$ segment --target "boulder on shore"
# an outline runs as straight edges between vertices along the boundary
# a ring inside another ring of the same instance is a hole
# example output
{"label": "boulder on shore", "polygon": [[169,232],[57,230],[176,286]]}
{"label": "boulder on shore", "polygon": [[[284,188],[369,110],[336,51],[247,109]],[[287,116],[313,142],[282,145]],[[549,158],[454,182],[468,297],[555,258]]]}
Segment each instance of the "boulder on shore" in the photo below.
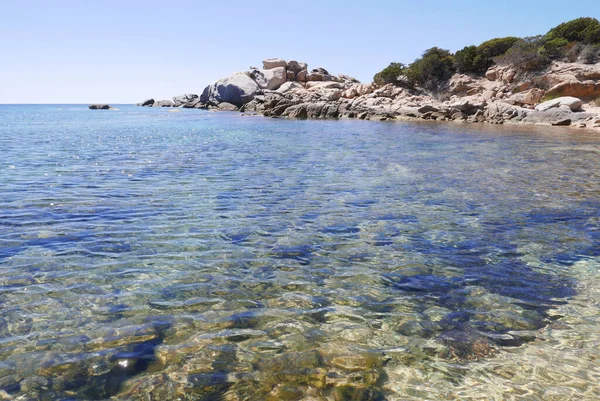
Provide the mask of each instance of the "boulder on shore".
{"label": "boulder on shore", "polygon": [[237,73],[223,78],[208,86],[204,90],[200,98],[201,102],[216,105],[222,102],[230,103],[239,107],[252,100],[260,89],[256,82],[244,73]]}
{"label": "boulder on shore", "polygon": [[110,105],[106,104],[93,104],[89,106],[89,109],[94,110],[106,110],[113,109]]}
{"label": "boulder on shore", "polygon": [[149,98],[151,99],[147,99],[139,103],[137,103],[137,106],[152,107],[155,101],[153,98]]}
{"label": "boulder on shore", "polygon": [[175,107],[175,103],[173,101],[169,100],[160,100],[154,102],[153,107]]}
{"label": "boulder on shore", "polygon": [[571,111],[576,111],[580,109],[582,105],[582,101],[580,99],[573,97],[561,97],[551,100],[538,104],[535,108],[535,110],[540,111],[545,111],[563,106],[569,107]]}
{"label": "boulder on shore", "polygon": [[221,102],[217,107],[219,110],[224,111],[238,111],[239,109],[238,107],[230,103],[225,102]]}
{"label": "boulder on shore", "polygon": [[182,95],[173,97],[174,106],[178,107],[191,101],[199,97],[198,96],[197,94],[184,94]]}

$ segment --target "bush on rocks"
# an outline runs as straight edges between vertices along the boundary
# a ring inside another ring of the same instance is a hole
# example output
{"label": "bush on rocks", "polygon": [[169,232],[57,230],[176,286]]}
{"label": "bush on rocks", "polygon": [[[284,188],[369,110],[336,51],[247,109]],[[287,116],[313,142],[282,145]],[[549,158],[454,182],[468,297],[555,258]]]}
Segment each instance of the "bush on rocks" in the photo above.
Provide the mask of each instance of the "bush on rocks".
{"label": "bush on rocks", "polygon": [[374,82],[379,85],[392,84],[399,84],[401,81],[400,77],[406,75],[406,64],[396,62],[392,62],[389,66],[385,68],[374,76],[373,79]]}
{"label": "bush on rocks", "polygon": [[505,65],[514,66],[524,71],[532,71],[540,69],[546,66],[549,61],[547,57],[540,53],[539,51],[543,37],[533,37],[519,40],[513,44],[513,46],[502,55],[494,58],[494,62],[499,65]]}
{"label": "bush on rocks", "polygon": [[477,46],[468,46],[456,52],[454,58],[455,66],[458,72],[465,73],[471,73],[482,74],[490,67],[494,64],[493,58],[502,55],[520,39],[516,37],[505,37],[503,38],[497,38],[486,41]]}
{"label": "bush on rocks", "polygon": [[425,50],[421,58],[416,59],[408,68],[406,75],[411,83],[417,84],[426,89],[434,90],[438,88],[441,84],[449,79],[455,71],[453,54],[450,51],[436,47]]}

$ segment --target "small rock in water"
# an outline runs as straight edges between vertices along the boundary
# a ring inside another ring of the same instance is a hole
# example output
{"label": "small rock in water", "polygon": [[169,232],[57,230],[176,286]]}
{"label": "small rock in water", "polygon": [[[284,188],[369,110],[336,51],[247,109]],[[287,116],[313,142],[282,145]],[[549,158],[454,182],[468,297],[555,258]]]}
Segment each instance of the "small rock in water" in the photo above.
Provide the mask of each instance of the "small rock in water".
{"label": "small rock in water", "polygon": [[107,104],[93,104],[89,106],[89,109],[94,110],[106,110],[113,109],[113,107]]}

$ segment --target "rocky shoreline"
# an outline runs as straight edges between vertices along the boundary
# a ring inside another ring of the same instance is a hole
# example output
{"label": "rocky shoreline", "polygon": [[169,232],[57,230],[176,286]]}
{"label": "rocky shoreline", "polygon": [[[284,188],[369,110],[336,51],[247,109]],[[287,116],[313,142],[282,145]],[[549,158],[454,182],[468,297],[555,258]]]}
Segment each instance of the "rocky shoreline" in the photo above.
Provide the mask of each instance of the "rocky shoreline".
{"label": "rocky shoreline", "polygon": [[206,87],[201,95],[187,93],[168,100],[147,99],[137,106],[192,108],[241,112],[245,115],[263,115],[269,117],[296,118],[351,118],[380,121],[391,120],[427,120],[501,124],[524,124],[570,126],[600,130],[600,63],[590,64],[555,62],[543,71],[520,73],[517,67],[493,65],[483,77],[455,73],[442,89],[435,93],[388,84],[381,86],[374,83],[364,84],[347,75],[332,75],[325,68],[308,69],[307,63],[277,59],[263,60],[263,69],[255,68],[223,78]]}

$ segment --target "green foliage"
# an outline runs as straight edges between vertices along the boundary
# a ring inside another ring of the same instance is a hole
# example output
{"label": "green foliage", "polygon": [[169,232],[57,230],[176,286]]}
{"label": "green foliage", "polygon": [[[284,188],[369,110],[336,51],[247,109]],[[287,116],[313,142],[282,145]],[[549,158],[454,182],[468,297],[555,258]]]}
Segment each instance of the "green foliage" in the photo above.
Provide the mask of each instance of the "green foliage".
{"label": "green foliage", "polygon": [[600,43],[600,23],[596,18],[582,17],[561,24],[551,29],[546,36],[548,41],[555,39],[564,39],[568,42]]}
{"label": "green foliage", "polygon": [[406,74],[409,81],[419,85],[427,89],[437,89],[442,82],[447,80],[451,77],[455,70],[453,56],[450,51],[436,47],[425,50],[421,58],[416,59],[410,66]]}
{"label": "green foliage", "polygon": [[392,63],[374,76],[374,82],[381,84],[392,83],[409,87],[418,85],[426,89],[435,90],[456,71],[464,73],[482,74],[495,63],[501,65],[509,65],[522,71],[532,71],[539,70],[547,66],[550,60],[560,58],[573,62],[577,60],[587,63],[595,63],[600,61],[600,23],[596,18],[582,17],[561,24],[553,28],[545,35],[521,38],[513,37],[495,38],[484,42],[477,46],[467,46],[453,54],[447,50],[434,47],[425,51],[422,56],[407,67],[400,63]]}
{"label": "green foliage", "polygon": [[546,66],[548,62],[548,58],[539,52],[539,41],[535,40],[519,40],[513,44],[513,46],[502,55],[494,58],[495,62],[500,65],[512,65],[524,71],[532,71],[540,69]]}
{"label": "green foliage", "polygon": [[457,70],[462,73],[475,73],[479,72],[478,66],[480,62],[480,58],[477,53],[477,47],[473,45],[467,46],[460,50],[455,53],[454,60],[454,65]]}
{"label": "green foliage", "polygon": [[498,56],[502,55],[518,41],[521,39],[514,37],[505,37],[503,38],[498,38],[489,40],[479,45],[477,49],[479,54],[486,58],[491,59]]}
{"label": "green foliage", "polygon": [[563,57],[565,54],[567,49],[566,48],[569,43],[567,39],[561,38],[555,38],[545,42],[543,46],[539,50],[542,55],[551,59]]}
{"label": "green foliage", "polygon": [[480,74],[484,73],[487,69],[493,65],[493,58],[504,54],[520,38],[512,37],[499,38],[492,39],[482,43],[478,46],[468,46],[456,52],[455,57],[455,66],[458,71],[464,73],[476,73]]}
{"label": "green foliage", "polygon": [[394,84],[399,84],[401,76],[405,75],[406,66],[403,63],[393,62],[390,65],[375,75],[373,79],[376,84],[383,85],[391,83]]}

